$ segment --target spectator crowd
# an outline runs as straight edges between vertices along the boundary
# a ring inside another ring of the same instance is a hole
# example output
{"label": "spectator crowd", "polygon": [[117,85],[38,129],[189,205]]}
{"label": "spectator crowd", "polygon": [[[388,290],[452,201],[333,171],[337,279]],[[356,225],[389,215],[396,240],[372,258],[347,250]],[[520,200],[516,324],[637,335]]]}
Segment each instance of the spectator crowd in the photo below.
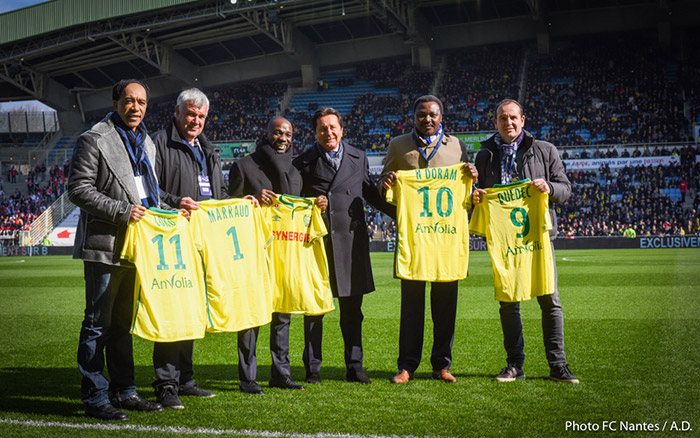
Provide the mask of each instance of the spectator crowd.
{"label": "spectator crowd", "polygon": [[[693,144],[691,122],[700,123],[700,60],[696,57],[680,57],[654,42],[653,36],[629,33],[624,35],[573,37],[567,43],[554,45],[548,55],[537,55],[527,44],[511,44],[494,48],[511,54],[507,57],[492,57],[494,46],[464,49],[441,57],[441,72],[416,69],[407,58],[357,64],[354,77],[372,82],[377,89],[397,89],[396,95],[363,94],[355,98],[351,111],[344,117],[344,139],[371,154],[383,154],[391,138],[405,133],[413,127],[411,102],[418,96],[435,90],[444,103],[443,124],[447,132],[492,132],[495,104],[505,97],[524,101],[525,129],[561,148],[562,159],[606,158],[679,155],[681,165],[654,167],[628,167],[616,170],[603,166],[596,172],[568,171],[575,190],[571,199],[560,207],[562,233],[570,237],[616,235],[631,227],[640,235],[698,233],[698,172],[694,147],[665,146],[666,142]],[[289,86],[279,82],[255,82],[207,90],[211,103],[204,132],[211,141],[224,142],[259,139]],[[8,196],[0,188],[0,231],[6,233],[22,229],[63,192],[64,171],[35,169],[21,176],[14,167],[6,172],[7,179],[27,178],[27,192]],[[284,115],[294,123],[293,154],[297,155],[314,143],[310,111],[289,111]],[[149,103],[145,124],[151,133],[168,126],[174,113],[173,97],[169,96]],[[366,213],[370,237],[391,240],[395,234],[395,224],[369,208]],[[700,36],[686,35],[684,42],[687,53],[700,50]],[[668,189],[683,187],[683,197],[694,196],[693,206],[670,196]],[[353,77],[344,77],[323,87],[348,87],[356,81]]]}

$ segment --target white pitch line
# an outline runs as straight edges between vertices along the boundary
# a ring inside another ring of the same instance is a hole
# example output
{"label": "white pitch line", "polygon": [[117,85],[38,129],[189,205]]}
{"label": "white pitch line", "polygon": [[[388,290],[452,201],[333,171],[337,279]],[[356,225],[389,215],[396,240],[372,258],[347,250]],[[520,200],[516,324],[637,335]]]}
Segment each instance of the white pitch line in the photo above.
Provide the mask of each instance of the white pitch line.
{"label": "white pitch line", "polygon": [[118,431],[155,432],[188,435],[227,435],[247,437],[282,438],[401,438],[424,438],[410,435],[368,435],[318,432],[314,434],[302,433],[267,431],[224,429],[151,426],[111,423],[76,423],[30,420],[17,420],[0,418],[0,423],[22,426],[33,427],[61,428],[108,431]]}

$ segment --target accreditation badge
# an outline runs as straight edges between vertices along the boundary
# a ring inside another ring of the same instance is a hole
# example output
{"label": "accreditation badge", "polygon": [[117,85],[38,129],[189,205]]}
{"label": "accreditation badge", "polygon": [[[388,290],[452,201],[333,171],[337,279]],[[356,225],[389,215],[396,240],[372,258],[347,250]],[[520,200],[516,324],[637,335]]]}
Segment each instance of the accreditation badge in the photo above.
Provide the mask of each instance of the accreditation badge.
{"label": "accreditation badge", "polygon": [[211,197],[212,195],[211,185],[210,184],[209,177],[205,175],[200,175],[198,176],[200,191],[200,195],[208,197]]}

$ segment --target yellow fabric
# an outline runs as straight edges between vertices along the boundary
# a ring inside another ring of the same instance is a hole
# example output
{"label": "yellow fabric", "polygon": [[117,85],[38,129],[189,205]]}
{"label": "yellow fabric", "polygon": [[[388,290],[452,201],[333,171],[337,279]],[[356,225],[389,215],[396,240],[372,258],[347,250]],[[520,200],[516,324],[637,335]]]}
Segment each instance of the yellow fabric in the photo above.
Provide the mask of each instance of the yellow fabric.
{"label": "yellow fabric", "polygon": [[546,295],[554,292],[554,280],[552,255],[548,230],[552,229],[548,209],[548,195],[529,185],[529,180],[486,189],[486,194],[474,210],[471,223],[471,232],[486,237],[489,254],[492,260],[496,300],[508,302],[526,301],[536,296]]}
{"label": "yellow fabric", "polygon": [[188,221],[182,215],[172,212],[150,209],[140,221],[130,223],[127,229],[126,238],[121,257],[133,263],[137,271],[131,333],[151,341],[168,342],[202,338],[205,334],[206,324],[206,294],[202,261],[194,246]]}
{"label": "yellow fabric", "polygon": [[271,279],[266,260],[266,249],[273,237],[268,223],[264,218],[261,208],[253,206],[250,200],[242,199],[199,201],[200,208],[191,212],[191,223],[196,247],[200,251],[206,267],[208,328],[209,332],[233,332],[264,325],[271,321],[272,305]]}
{"label": "yellow fabric", "polygon": [[463,163],[451,166],[397,171],[398,178],[393,187],[386,192],[386,201],[397,206],[397,230],[398,240],[395,263],[395,273],[397,277],[409,280],[446,282],[466,278],[468,270],[469,246],[469,228],[467,206],[473,180],[462,171]]}
{"label": "yellow fabric", "polygon": [[266,216],[271,222],[272,232],[275,238],[273,244],[268,247],[269,260],[274,279],[273,308],[274,312],[313,315],[324,314],[334,310],[332,293],[330,289],[328,267],[323,237],[328,233],[322,218],[320,209],[314,205],[314,198],[301,198],[281,194],[272,205],[263,207]]}

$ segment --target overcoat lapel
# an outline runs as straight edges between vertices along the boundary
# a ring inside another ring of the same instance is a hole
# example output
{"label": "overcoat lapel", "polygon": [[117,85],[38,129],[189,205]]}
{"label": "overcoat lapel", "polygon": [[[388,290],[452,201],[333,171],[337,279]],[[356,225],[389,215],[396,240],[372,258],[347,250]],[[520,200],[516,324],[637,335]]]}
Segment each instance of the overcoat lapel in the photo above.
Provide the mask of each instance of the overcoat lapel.
{"label": "overcoat lapel", "polygon": [[[344,187],[344,182],[363,170],[359,168],[360,156],[354,148],[350,147],[347,143],[343,142],[344,149],[341,164],[330,186],[331,190],[339,186]],[[326,161],[322,159],[320,161]]]}

